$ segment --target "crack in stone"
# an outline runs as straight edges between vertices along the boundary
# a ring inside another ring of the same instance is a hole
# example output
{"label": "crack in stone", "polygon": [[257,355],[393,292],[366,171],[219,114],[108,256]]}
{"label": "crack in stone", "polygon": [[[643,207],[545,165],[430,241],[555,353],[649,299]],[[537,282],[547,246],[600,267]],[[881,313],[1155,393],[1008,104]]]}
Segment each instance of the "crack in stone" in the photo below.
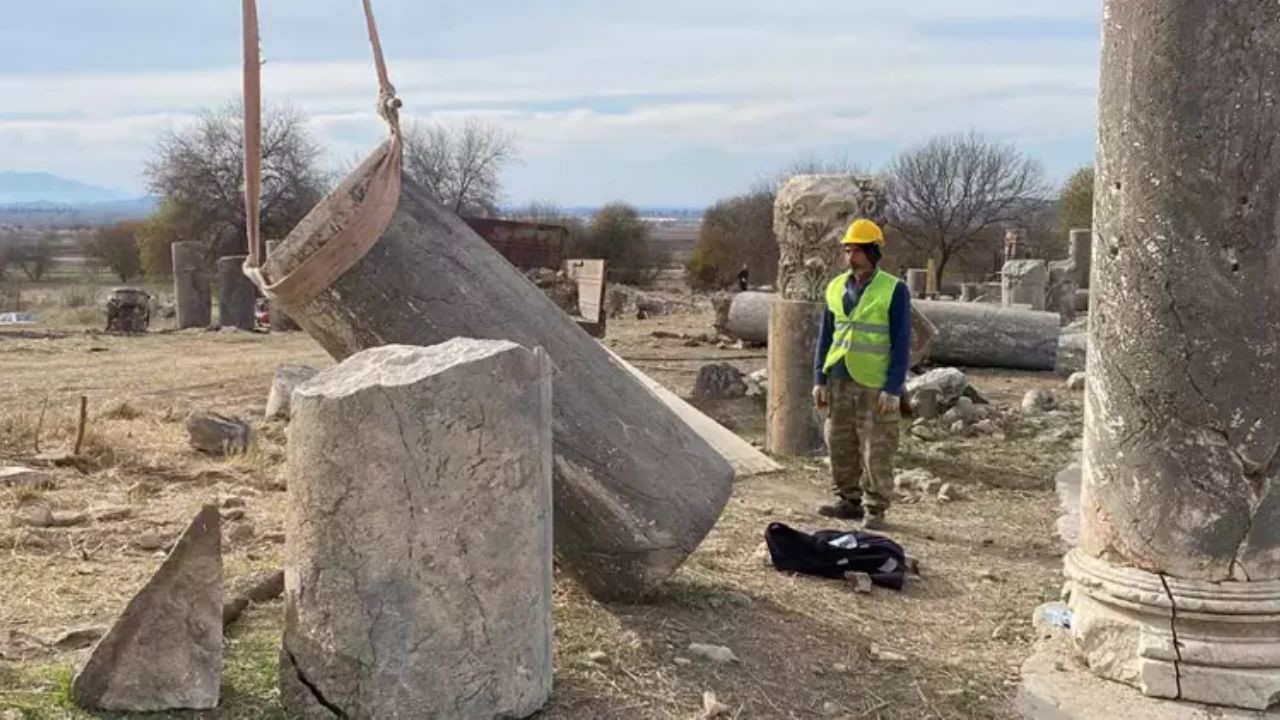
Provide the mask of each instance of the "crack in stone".
{"label": "crack in stone", "polygon": [[1176,690],[1175,700],[1182,699],[1181,670],[1182,656],[1176,628],[1177,618],[1176,602],[1168,584],[1164,573],[1157,573],[1170,603],[1170,629],[1172,637],[1173,647],[1176,658],[1174,664]]}
{"label": "crack in stone", "polygon": [[316,701],[335,716],[344,720],[348,720],[348,714],[339,707],[328,700],[318,686],[306,676],[291,650],[286,647],[285,651],[293,668],[296,677],[302,685],[306,687]]}

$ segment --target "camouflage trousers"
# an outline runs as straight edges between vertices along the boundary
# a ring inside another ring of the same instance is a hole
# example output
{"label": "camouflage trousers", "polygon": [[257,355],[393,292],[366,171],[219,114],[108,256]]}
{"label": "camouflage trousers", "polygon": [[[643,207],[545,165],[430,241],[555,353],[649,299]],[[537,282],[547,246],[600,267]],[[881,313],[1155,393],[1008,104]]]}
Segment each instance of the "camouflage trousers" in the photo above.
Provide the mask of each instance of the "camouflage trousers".
{"label": "camouflage trousers", "polygon": [[825,427],[825,438],[829,451],[834,491],[839,496],[853,502],[862,502],[870,513],[883,513],[890,506],[893,487],[893,464],[899,441],[900,412],[881,417],[877,409],[880,390],[862,386],[849,379],[832,378],[829,383],[829,402]]}

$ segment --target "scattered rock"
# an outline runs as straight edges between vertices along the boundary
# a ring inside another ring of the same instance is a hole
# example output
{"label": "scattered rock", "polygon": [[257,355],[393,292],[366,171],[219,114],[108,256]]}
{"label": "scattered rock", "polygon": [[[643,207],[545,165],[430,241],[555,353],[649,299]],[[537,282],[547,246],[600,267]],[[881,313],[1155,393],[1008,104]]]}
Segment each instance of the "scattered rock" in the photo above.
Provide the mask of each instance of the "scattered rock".
{"label": "scattered rock", "polygon": [[50,519],[49,527],[74,527],[87,523],[89,518],[85,513],[81,512],[53,512]]}
{"label": "scattered rock", "polygon": [[905,655],[895,652],[882,649],[877,644],[873,643],[870,647],[870,657],[874,660],[888,662],[905,662],[909,659]]}
{"label": "scattered rock", "polygon": [[673,663],[678,666],[682,667],[691,665],[693,661],[684,657],[678,656],[673,659]]}
{"label": "scattered rock", "polygon": [[148,583],[136,594],[72,680],[71,693],[81,708],[135,712],[153,712],[174,709],[213,709],[218,705],[223,643],[222,612],[222,567],[218,510],[212,505],[204,507],[184,532],[175,547]]}
{"label": "scattered rock", "polygon": [[978,573],[978,579],[989,582],[1002,582],[1001,577],[995,573],[991,568],[983,568]]}
{"label": "scattered rock", "polygon": [[1049,391],[1042,389],[1034,389],[1027,392],[1024,396],[1021,407],[1024,414],[1031,415],[1035,415],[1044,413],[1054,409],[1057,405],[1056,399]]}
{"label": "scattered rock", "polygon": [[20,506],[14,514],[13,519],[15,525],[42,528],[53,526],[54,516],[48,504],[41,502],[34,502]]}
{"label": "scattered rock", "polygon": [[106,505],[93,508],[90,512],[94,519],[99,522],[113,522],[127,519],[132,516],[133,511],[130,507],[114,505]]}
{"label": "scattered rock", "polygon": [[258,573],[244,581],[238,582],[238,588],[231,593],[231,599],[223,605],[222,619],[224,628],[236,620],[248,605],[268,602],[277,598],[284,593],[284,574],[281,570]]}
{"label": "scattered rock", "polygon": [[221,507],[225,509],[240,508],[245,507],[246,502],[244,498],[237,496],[228,496],[221,502]]}
{"label": "scattered rock", "polygon": [[270,532],[262,534],[262,538],[267,541],[276,544],[283,544],[285,541],[285,532]]}
{"label": "scattered rock", "polygon": [[963,395],[968,383],[967,376],[957,368],[936,368],[907,381],[905,391],[909,397],[919,390],[925,388],[932,388],[937,390],[940,407],[951,407]]}
{"label": "scattered rock", "polygon": [[976,413],[973,401],[967,397],[960,397],[952,408],[945,413],[942,418],[944,423],[967,422],[975,418]]}
{"label": "scattered rock", "polygon": [[855,593],[862,594],[871,594],[873,586],[872,580],[869,574],[864,572],[845,572],[844,577],[845,581],[851,585]]}
{"label": "scattered rock", "polygon": [[929,420],[937,417],[941,410],[940,391],[935,387],[922,387],[907,396],[907,404],[913,417],[925,420]]}
{"label": "scattered rock", "polygon": [[993,420],[987,419],[978,422],[971,426],[972,432],[982,434],[993,434],[999,429]]}
{"label": "scattered rock", "polygon": [[51,644],[59,650],[66,651],[80,650],[91,646],[107,632],[107,628],[103,626],[92,626],[69,630]]}
{"label": "scattered rock", "polygon": [[754,602],[751,597],[739,591],[731,591],[726,594],[726,599],[732,604],[741,607],[751,606]]}
{"label": "scattered rock", "polygon": [[265,413],[267,418],[287,420],[289,416],[290,400],[294,388],[317,374],[318,370],[309,366],[294,364],[287,364],[277,366],[267,401]]}
{"label": "scattered rock", "polygon": [[927,425],[917,425],[910,428],[910,435],[924,441],[931,442],[942,440],[945,436],[938,430]]}
{"label": "scattered rock", "polygon": [[0,487],[21,487],[33,489],[52,489],[56,486],[56,482],[52,474],[44,471],[23,466],[0,466]]}
{"label": "scattered rock", "polygon": [[740,662],[732,650],[724,646],[697,643],[693,643],[688,646],[688,650],[692,655],[700,657],[719,663],[736,663]]}
{"label": "scattered rock", "polygon": [[592,663],[601,665],[609,663],[609,657],[606,652],[599,650],[588,652],[587,657],[588,661]]}
{"label": "scattered rock", "polygon": [[727,717],[731,715],[732,709],[727,705],[719,701],[715,693],[710,691],[704,691],[703,696],[703,708],[697,716],[697,720],[711,720],[715,718]]}
{"label": "scattered rock", "polygon": [[748,388],[742,372],[729,363],[713,363],[702,367],[699,371],[692,396],[697,399],[721,399],[741,397],[746,395]]}
{"label": "scattered rock", "polygon": [[234,507],[231,509],[223,510],[221,514],[224,521],[235,521],[243,519],[245,515],[245,510],[241,507]]}
{"label": "scattered rock", "polygon": [[256,535],[254,525],[250,522],[245,521],[231,524],[227,531],[227,540],[231,543],[239,544],[248,542],[254,539]]}
{"label": "scattered rock", "polygon": [[949,427],[949,431],[953,434],[962,434],[965,432],[966,428],[965,424],[963,420],[955,420]]}
{"label": "scattered rock", "polygon": [[937,496],[940,501],[946,502],[963,500],[965,496],[953,483],[945,483],[937,490]]}
{"label": "scattered rock", "polygon": [[1074,372],[1068,379],[1066,384],[1069,389],[1073,391],[1082,391],[1085,389],[1087,377],[1084,372]]}
{"label": "scattered rock", "polygon": [[841,674],[847,673],[849,669],[847,665],[843,663],[835,663],[832,667],[833,672]]}
{"label": "scattered rock", "polygon": [[223,455],[243,452],[247,449],[251,439],[252,431],[248,423],[238,418],[227,416],[205,409],[196,409],[187,417],[186,424],[190,445],[199,451],[214,455]]}
{"label": "scattered rock", "polygon": [[822,714],[826,716],[835,716],[841,712],[840,707],[832,701],[827,701],[823,703],[821,710]]}
{"label": "scattered rock", "polygon": [[159,534],[155,532],[144,532],[136,537],[132,543],[135,548],[144,551],[154,551],[163,548],[167,541]]}

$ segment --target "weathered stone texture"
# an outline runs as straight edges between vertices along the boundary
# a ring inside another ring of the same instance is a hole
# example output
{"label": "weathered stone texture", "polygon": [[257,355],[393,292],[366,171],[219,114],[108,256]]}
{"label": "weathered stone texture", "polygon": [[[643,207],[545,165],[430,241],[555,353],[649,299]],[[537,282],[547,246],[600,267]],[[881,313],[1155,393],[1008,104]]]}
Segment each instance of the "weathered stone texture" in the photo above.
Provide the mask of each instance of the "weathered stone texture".
{"label": "weathered stone texture", "polygon": [[780,295],[787,300],[821,301],[827,281],[849,268],[839,241],[856,218],[867,218],[882,224],[886,205],[886,189],[878,178],[849,175],[798,175],[789,179],[778,191],[774,207],[774,228],[780,250],[778,282]]}
{"label": "weathered stone texture", "polygon": [[286,610],[280,673],[282,697],[291,712],[309,718],[453,717],[458,718],[528,717],[548,698],[552,676],[551,368],[546,355],[507,342],[457,339],[429,348],[391,345],[360,352],[296,389],[288,453],[289,506],[286,518]]}

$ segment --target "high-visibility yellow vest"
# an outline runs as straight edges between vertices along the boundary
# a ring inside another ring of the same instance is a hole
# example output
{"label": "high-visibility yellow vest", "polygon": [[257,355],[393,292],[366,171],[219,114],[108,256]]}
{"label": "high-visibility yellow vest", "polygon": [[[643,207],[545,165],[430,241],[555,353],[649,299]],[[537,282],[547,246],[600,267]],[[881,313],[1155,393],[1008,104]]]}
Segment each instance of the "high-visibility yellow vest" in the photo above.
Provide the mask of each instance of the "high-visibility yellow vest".
{"label": "high-visibility yellow vest", "polygon": [[824,361],[824,372],[829,372],[834,365],[843,360],[853,380],[866,387],[882,388],[887,380],[891,346],[889,315],[893,295],[899,280],[891,274],[877,269],[875,276],[863,291],[851,317],[845,313],[844,296],[850,273],[846,272],[833,279],[826,288],[826,302],[835,320],[832,343]]}

